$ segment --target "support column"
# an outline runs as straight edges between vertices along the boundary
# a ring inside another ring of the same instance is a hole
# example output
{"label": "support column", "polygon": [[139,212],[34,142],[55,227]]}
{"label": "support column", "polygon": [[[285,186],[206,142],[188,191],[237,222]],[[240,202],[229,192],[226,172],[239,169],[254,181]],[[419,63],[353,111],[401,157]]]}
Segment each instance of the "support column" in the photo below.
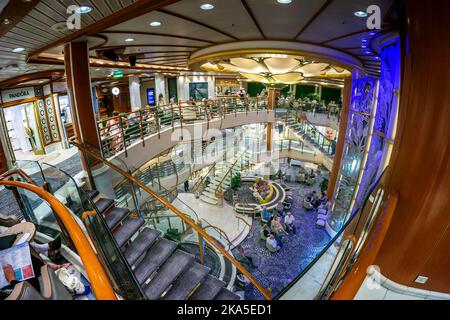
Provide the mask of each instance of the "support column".
{"label": "support column", "polygon": [[162,94],[165,102],[167,105],[168,101],[166,91],[166,78],[162,75],[156,74],[155,77],[155,93],[157,105],[159,105],[159,95]]}
{"label": "support column", "polygon": [[[70,100],[74,126],[75,135],[80,143],[88,143],[91,146],[100,150],[100,140],[97,127],[96,116],[94,111],[90,75],[88,49],[87,42],[73,42],[66,45],[64,49],[68,95]],[[83,157],[82,158],[83,168],[87,171],[88,167]]]}
{"label": "support column", "polygon": [[346,78],[344,86],[343,99],[340,116],[338,139],[336,143],[334,159],[333,166],[329,181],[327,193],[327,197],[332,200],[335,190],[338,176],[341,164],[344,148],[347,129],[349,110],[351,98],[352,84],[352,78]]}
{"label": "support column", "polygon": [[130,76],[129,79],[129,90],[131,107],[132,111],[139,111],[142,107],[141,95],[140,88],[140,81],[138,76]]}
{"label": "support column", "polygon": [[[268,109],[271,110],[275,110],[276,108],[276,97],[280,95],[280,90],[276,88],[269,88],[268,91]],[[273,148],[272,142],[272,138],[273,124],[274,123],[270,122],[267,125],[267,151],[272,151],[272,146]]]}

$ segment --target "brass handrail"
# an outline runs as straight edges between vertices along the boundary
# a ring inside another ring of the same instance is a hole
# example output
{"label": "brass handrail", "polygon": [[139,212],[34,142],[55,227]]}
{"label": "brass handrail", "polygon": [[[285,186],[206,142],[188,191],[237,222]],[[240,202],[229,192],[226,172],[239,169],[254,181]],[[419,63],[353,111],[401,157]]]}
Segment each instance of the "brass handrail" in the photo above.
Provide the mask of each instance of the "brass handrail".
{"label": "brass handrail", "polygon": [[218,162],[214,162],[211,166],[209,170],[208,171],[205,176],[197,181],[195,185],[193,186],[192,191],[193,192],[195,193],[200,186],[200,185],[204,184],[204,182],[206,178],[211,172],[215,167],[217,163]]}
{"label": "brass handrail", "polygon": [[225,180],[228,175],[236,165],[238,161],[242,158],[249,149],[251,147],[247,147],[238,157],[232,165],[228,170],[216,188],[215,192],[217,193],[219,190],[222,184]]}
{"label": "brass handrail", "polygon": [[236,259],[225,250],[209,235],[197,224],[192,221],[189,217],[184,214],[177,208],[150,188],[114,164],[104,159],[100,156],[80,144],[75,139],[71,142],[81,151],[112,168],[123,176],[127,178],[165,205],[170,210],[180,217],[183,221],[189,225],[234,265],[241,272],[245,275],[248,279],[261,293],[268,301],[272,299],[270,292],[261,285]]}
{"label": "brass handrail", "polygon": [[117,297],[105,272],[89,242],[82,230],[69,211],[58,199],[43,189],[33,184],[9,180],[0,180],[0,185],[20,188],[25,189],[35,194],[48,203],[53,211],[63,223],[69,234],[73,243],[75,246],[85,268],[91,285],[97,300],[117,300]]}

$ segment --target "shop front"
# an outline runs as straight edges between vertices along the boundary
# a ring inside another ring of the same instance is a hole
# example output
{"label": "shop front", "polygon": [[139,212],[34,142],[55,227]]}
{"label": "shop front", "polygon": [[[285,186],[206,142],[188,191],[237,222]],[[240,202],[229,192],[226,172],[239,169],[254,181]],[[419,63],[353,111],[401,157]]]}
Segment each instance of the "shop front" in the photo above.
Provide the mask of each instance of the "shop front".
{"label": "shop front", "polygon": [[2,137],[2,145],[8,160],[35,160],[41,156],[62,149],[61,124],[58,96],[51,93],[43,94],[46,91],[44,87],[27,87],[0,91],[2,100],[0,113],[1,123],[5,133]]}

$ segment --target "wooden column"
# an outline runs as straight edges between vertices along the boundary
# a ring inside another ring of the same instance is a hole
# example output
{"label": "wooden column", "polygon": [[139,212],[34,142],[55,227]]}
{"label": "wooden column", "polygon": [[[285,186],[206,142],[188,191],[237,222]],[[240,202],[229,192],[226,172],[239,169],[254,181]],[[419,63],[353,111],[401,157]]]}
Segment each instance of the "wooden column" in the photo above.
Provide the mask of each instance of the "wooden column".
{"label": "wooden column", "polygon": [[328,185],[327,196],[329,199],[333,199],[333,196],[335,191],[337,180],[341,165],[345,143],[346,134],[348,122],[349,111],[351,100],[352,82],[352,78],[346,78],[345,81],[343,97],[343,101],[341,109],[340,117],[339,132],[338,140],[336,144],[333,166]]}
{"label": "wooden column", "polygon": [[[275,98],[280,95],[280,90],[275,88],[269,88],[268,91],[268,109],[271,110],[275,110],[276,108],[276,100]],[[273,124],[274,123],[270,122],[267,125],[267,151],[272,151],[272,146],[273,148],[272,142],[272,138]]]}
{"label": "wooden column", "polygon": [[8,165],[5,151],[6,149],[3,145],[3,144],[0,140],[0,174],[2,174],[8,170]]}
{"label": "wooden column", "polygon": [[[450,2],[446,0],[424,2],[412,1],[403,1],[408,16],[403,19],[409,42],[403,37],[404,64],[402,85],[400,93],[400,102],[397,138],[394,145],[388,177],[388,186],[398,191],[399,201],[387,234],[375,263],[379,266],[382,274],[392,280],[405,286],[434,291],[450,293],[450,175],[450,70],[449,66],[450,48],[450,37],[444,35],[450,19]],[[424,276],[429,278],[425,284],[414,282],[418,276]]]}
{"label": "wooden column", "polygon": [[73,42],[66,45],[64,50],[65,58],[65,65],[67,81],[68,93],[71,105],[75,134],[79,141],[90,145],[96,148],[100,149],[100,141],[98,133],[95,112],[94,114],[89,66],[88,48],[86,42]]}

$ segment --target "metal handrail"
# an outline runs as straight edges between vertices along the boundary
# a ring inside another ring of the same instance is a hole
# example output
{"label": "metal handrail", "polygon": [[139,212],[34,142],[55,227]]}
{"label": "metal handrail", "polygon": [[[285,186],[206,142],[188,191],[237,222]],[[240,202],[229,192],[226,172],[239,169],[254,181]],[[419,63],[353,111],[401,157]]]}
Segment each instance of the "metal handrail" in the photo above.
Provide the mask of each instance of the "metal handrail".
{"label": "metal handrail", "polygon": [[216,188],[215,192],[218,192],[221,187],[222,184],[225,180],[228,175],[236,165],[238,162],[245,154],[249,149],[251,147],[246,147],[246,148],[238,157],[232,165],[228,170],[224,176],[221,181]]}
{"label": "metal handrail", "polygon": [[25,178],[26,174],[22,175],[20,169],[16,169],[6,173],[0,177],[0,185],[25,189],[35,194],[42,199],[46,201],[64,225],[74,244],[85,268],[91,285],[97,299],[100,300],[117,300],[117,297],[105,272],[102,266],[84,233],[69,211],[58,199],[42,188],[30,183],[8,180],[4,180],[12,174],[20,174]]}
{"label": "metal handrail", "polygon": [[171,203],[162,197],[153,190],[136,179],[131,175],[115,165],[99,156],[87,148],[72,140],[72,144],[76,146],[81,151],[112,168],[151,195],[158,200],[178,216],[186,223],[192,227],[197,233],[207,241],[224,256],[241,272],[246,276],[249,280],[268,301],[272,299],[270,292],[261,285],[238,261],[225,250],[209,235],[197,224],[194,222]]}

